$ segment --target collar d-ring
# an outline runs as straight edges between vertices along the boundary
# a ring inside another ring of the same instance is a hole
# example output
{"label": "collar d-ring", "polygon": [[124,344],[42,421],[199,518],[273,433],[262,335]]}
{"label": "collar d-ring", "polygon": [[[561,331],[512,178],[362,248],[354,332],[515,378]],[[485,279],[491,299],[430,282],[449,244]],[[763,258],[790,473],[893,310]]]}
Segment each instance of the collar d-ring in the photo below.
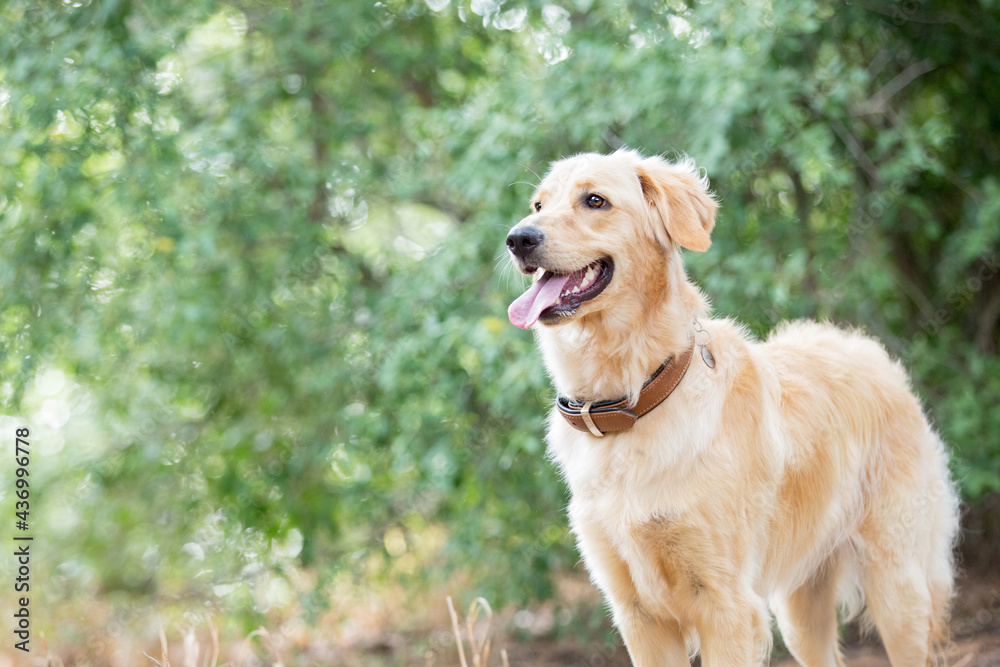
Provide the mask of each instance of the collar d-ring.
{"label": "collar d-ring", "polygon": [[[704,362],[708,367],[714,369],[715,365],[715,360],[714,356],[707,346],[712,342],[712,334],[702,326],[699,320],[696,317],[693,321],[695,330],[694,339],[694,344],[700,347],[701,355]],[[705,334],[708,338],[703,342],[698,342],[698,334]]]}

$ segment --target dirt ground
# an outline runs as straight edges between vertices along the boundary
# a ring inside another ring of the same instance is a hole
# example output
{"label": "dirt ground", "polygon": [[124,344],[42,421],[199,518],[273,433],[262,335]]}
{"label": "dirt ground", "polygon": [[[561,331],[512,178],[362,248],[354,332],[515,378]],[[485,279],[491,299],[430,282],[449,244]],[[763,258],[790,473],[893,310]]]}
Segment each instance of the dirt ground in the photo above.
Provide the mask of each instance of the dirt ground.
{"label": "dirt ground", "polygon": [[[964,577],[960,581],[952,616],[952,639],[943,649],[944,664],[950,667],[1000,667],[1000,567],[994,572],[987,572]],[[542,641],[509,645],[507,650],[511,667],[626,667],[630,664],[625,648],[606,649]],[[845,632],[843,643],[846,662],[849,667],[891,667],[877,636],[861,636],[857,627],[849,626]],[[777,646],[770,662],[772,667],[799,667],[783,647]],[[453,664],[448,661],[434,664]]]}
{"label": "dirt ground", "polygon": [[[619,648],[614,653],[586,652],[570,648],[538,644],[511,647],[508,651],[511,666],[538,667],[557,667],[601,665],[605,667],[627,667],[631,664],[624,649]],[[985,632],[981,635],[955,640],[945,650],[946,664],[950,667],[995,667],[1000,665],[1000,629],[994,627],[991,632]],[[884,651],[880,645],[855,645],[846,646],[844,652],[846,663],[849,667],[891,667]],[[800,667],[794,659],[775,656],[770,663],[771,667]]]}
{"label": "dirt ground", "polygon": [[[538,667],[559,667],[601,665],[605,667],[627,667],[631,664],[625,651],[620,648],[610,655],[589,653],[564,648],[526,645],[514,647],[508,651],[511,666]],[[946,664],[950,667],[995,667],[1000,665],[1000,635],[996,629],[992,633],[954,641],[946,651]],[[885,653],[880,646],[856,646],[845,647],[844,653],[848,667],[891,667]],[[775,658],[770,663],[771,667],[800,667],[793,658]]]}

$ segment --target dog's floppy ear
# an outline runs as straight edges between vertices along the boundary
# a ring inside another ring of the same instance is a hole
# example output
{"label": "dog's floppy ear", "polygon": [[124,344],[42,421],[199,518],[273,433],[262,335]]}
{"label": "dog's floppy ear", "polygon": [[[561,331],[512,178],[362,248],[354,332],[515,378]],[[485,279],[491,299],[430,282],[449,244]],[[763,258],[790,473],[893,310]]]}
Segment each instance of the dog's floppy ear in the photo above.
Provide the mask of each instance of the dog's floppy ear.
{"label": "dog's floppy ear", "polygon": [[671,163],[657,155],[641,160],[637,166],[637,172],[644,197],[651,210],[651,220],[654,236],[668,248],[673,241],[686,249],[703,252],[711,246],[710,232],[714,226],[714,218],[718,205],[709,190],[707,178],[700,175],[692,160],[686,159],[678,163]]}

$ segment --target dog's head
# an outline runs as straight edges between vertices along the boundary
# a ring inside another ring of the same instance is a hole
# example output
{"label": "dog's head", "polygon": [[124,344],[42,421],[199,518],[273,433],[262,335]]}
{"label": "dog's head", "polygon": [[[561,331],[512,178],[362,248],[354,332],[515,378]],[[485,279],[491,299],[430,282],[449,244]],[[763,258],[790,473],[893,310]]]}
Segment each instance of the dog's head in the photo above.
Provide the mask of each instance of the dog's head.
{"label": "dog's head", "polygon": [[665,289],[666,266],[679,247],[697,251],[708,250],[717,204],[708,189],[708,184],[689,160],[673,163],[657,156],[644,158],[634,151],[620,150],[610,155],[582,154],[555,162],[531,199],[531,213],[511,229],[505,242],[518,270],[535,276],[532,286],[509,306],[509,318],[517,327],[528,328],[538,321],[545,325],[555,325],[627,303],[647,303],[649,294]]}

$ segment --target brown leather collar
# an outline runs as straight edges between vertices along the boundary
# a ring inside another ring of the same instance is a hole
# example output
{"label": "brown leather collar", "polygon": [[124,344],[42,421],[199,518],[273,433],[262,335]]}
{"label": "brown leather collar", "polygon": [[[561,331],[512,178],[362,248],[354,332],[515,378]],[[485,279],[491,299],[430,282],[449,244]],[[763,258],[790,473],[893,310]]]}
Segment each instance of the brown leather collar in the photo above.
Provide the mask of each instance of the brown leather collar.
{"label": "brown leather collar", "polygon": [[626,397],[598,402],[590,401],[581,403],[561,395],[557,396],[557,407],[560,413],[573,428],[600,437],[609,432],[624,431],[632,427],[639,418],[657,406],[669,396],[685,374],[690,364],[695,345],[693,340],[691,346],[679,356],[672,356],[666,360],[644,385],[634,408],[627,410],[628,402]]}

